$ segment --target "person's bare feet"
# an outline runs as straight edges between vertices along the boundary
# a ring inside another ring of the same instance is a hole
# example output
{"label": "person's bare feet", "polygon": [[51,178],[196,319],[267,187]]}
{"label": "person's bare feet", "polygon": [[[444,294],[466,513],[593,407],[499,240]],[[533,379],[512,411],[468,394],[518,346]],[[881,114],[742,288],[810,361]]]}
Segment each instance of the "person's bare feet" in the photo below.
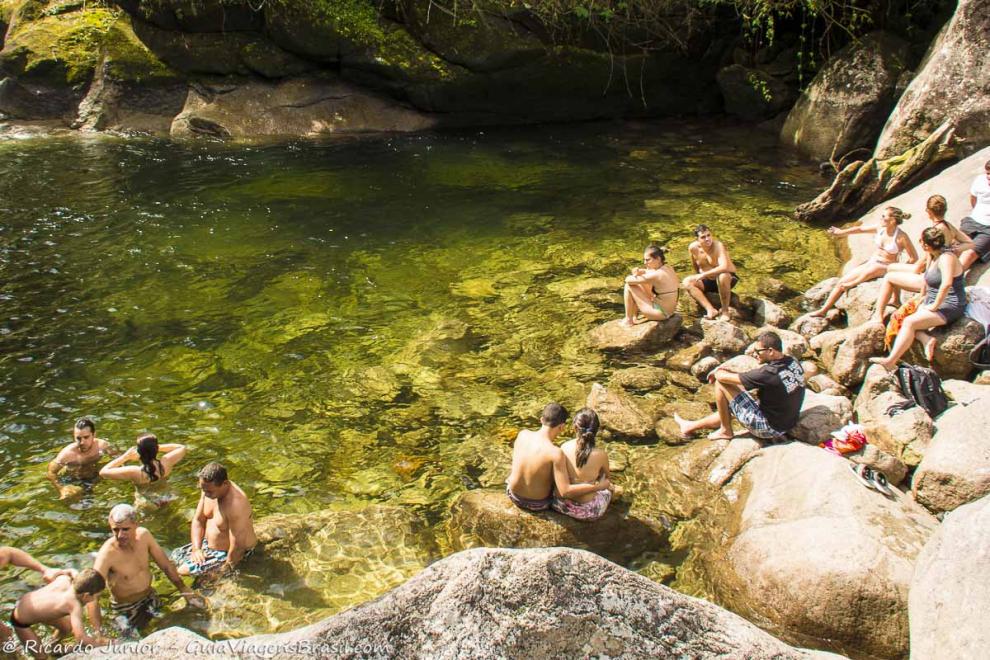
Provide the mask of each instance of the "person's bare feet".
{"label": "person's bare feet", "polygon": [[816,310],[809,313],[808,316],[818,318],[825,318],[827,311],[823,308],[821,308]]}
{"label": "person's bare feet", "polygon": [[717,319],[724,321],[731,321],[731,316],[729,310],[723,310],[718,314]]}
{"label": "person's bare feet", "polygon": [[710,440],[718,440],[725,439],[730,440],[734,438],[734,434],[731,430],[727,431],[721,428],[706,436]]}
{"label": "person's bare feet", "polygon": [[713,309],[707,311],[704,318],[708,320],[714,320],[718,317],[719,313],[715,308],[711,308]]}
{"label": "person's bare feet", "polygon": [[895,371],[896,364],[892,362],[887,358],[872,357],[869,360],[870,363],[875,364],[879,364],[885,368],[889,372]]}
{"label": "person's bare feet", "polygon": [[634,319],[624,318],[621,324],[625,327],[632,327],[636,324]]}
{"label": "person's bare feet", "polygon": [[937,345],[937,341],[935,337],[930,337],[924,344],[924,351],[925,357],[929,364],[934,363],[935,352]]}
{"label": "person's bare feet", "polygon": [[673,413],[673,419],[678,426],[681,437],[685,439],[690,438],[694,431],[690,429],[691,423],[687,420],[685,420],[676,413]]}

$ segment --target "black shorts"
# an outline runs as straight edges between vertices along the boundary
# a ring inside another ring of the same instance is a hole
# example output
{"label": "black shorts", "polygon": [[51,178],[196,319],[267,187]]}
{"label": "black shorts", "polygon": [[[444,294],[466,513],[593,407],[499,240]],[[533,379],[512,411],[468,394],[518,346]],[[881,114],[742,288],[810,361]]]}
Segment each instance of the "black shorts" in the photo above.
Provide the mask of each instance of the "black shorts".
{"label": "black shorts", "polygon": [[[716,278],[706,278],[701,280],[706,293],[718,293],[718,284]],[[730,289],[734,288],[737,283],[738,283],[739,279],[736,273],[731,273],[731,280]]]}
{"label": "black shorts", "polygon": [[981,262],[986,262],[990,261],[990,225],[985,225],[976,221],[971,217],[965,217],[960,224],[960,230],[969,236],[974,243],[975,250]]}

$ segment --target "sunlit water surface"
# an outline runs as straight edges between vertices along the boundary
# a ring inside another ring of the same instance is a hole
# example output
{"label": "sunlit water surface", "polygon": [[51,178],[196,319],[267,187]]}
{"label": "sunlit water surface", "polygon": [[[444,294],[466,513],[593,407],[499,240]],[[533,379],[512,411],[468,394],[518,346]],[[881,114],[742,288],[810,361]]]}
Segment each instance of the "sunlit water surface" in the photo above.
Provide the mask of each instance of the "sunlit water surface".
{"label": "sunlit water surface", "polygon": [[[821,182],[811,171],[752,130],[704,124],[627,125],[607,124],[255,146],[71,137],[0,140],[0,542],[24,548],[50,564],[88,565],[105,536],[108,507],[133,498],[129,487],[101,482],[76,501],[58,501],[44,476],[47,463],[70,438],[71,421],[84,414],[96,418],[99,435],[124,448],[142,431],[191,448],[171,479],[181,498],[143,521],[167,548],[188,542],[188,521],[197,498],[195,473],[206,461],[221,460],[252,499],[257,519],[278,513],[331,512],[323,532],[294,539],[293,561],[251,560],[236,584],[217,591],[213,616],[169,612],[158,626],[179,623],[218,636],[280,629],[366,600],[401,582],[442,553],[446,507],[459,492],[503,479],[510,440],[552,398],[578,408],[591,385],[619,366],[587,347],[585,331],[621,314],[620,280],[651,240],[671,246],[673,266],[684,276],[691,226],[704,221],[730,246],[743,277],[738,291],[751,294],[762,277],[775,276],[800,290],[834,271],[837,261],[824,233],[790,219],[791,208],[812,196]],[[9,603],[36,578],[8,571],[0,576],[0,597]]]}

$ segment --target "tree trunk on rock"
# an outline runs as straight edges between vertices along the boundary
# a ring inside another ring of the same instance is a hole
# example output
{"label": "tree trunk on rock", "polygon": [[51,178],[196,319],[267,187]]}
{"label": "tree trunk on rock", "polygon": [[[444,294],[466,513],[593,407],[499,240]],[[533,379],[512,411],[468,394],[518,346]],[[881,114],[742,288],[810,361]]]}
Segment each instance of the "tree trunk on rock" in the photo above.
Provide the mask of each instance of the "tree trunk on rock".
{"label": "tree trunk on rock", "polygon": [[933,132],[926,140],[898,156],[883,160],[875,158],[851,163],[839,172],[830,187],[813,200],[797,207],[794,215],[802,221],[831,222],[859,216],[878,204],[902,192],[918,181],[932,174],[934,169],[942,163],[958,156],[955,146],[955,129],[948,121]]}

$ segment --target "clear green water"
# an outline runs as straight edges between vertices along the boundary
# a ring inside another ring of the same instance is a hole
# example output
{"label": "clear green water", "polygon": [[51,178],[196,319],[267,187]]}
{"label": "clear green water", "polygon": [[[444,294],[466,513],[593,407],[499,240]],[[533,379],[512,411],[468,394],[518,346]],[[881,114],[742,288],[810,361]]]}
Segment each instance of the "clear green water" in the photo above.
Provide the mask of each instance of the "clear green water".
{"label": "clear green water", "polygon": [[[772,138],[729,126],[679,124],[625,126],[610,124],[264,146],[242,146],[75,137],[0,140],[0,542],[19,546],[52,564],[86,565],[105,536],[108,507],[133,496],[124,485],[100,483],[80,501],[59,502],[44,477],[47,463],[70,438],[71,422],[85,413],[97,419],[98,435],[123,448],[146,429],[192,449],[171,479],[182,498],[146,523],[168,548],[188,541],[187,521],[197,499],[195,472],[206,461],[221,460],[252,498],[257,516],[386,505],[414,514],[427,525],[414,562],[400,552],[371,554],[403,564],[390,581],[335,557],[335,575],[299,607],[335,609],[378,595],[436,555],[435,542],[451,499],[467,488],[503,479],[511,437],[552,398],[578,408],[591,385],[616,367],[586,346],[585,331],[621,314],[620,280],[651,239],[671,245],[675,269],[684,274],[691,226],[705,221],[729,244],[743,276],[739,292],[753,292],[759,279],[773,275],[800,289],[834,272],[838,262],[824,233],[790,220],[790,209],[816,192],[818,177],[774,147]],[[246,613],[232,628],[170,616],[209,633],[268,631],[286,623],[270,613]],[[293,578],[265,579],[277,570],[262,563],[253,569],[257,588],[276,601]],[[26,584],[9,571],[0,576],[0,598],[9,603]],[[394,541],[372,534],[348,546],[356,556]],[[380,577],[347,583],[348,573]]]}

